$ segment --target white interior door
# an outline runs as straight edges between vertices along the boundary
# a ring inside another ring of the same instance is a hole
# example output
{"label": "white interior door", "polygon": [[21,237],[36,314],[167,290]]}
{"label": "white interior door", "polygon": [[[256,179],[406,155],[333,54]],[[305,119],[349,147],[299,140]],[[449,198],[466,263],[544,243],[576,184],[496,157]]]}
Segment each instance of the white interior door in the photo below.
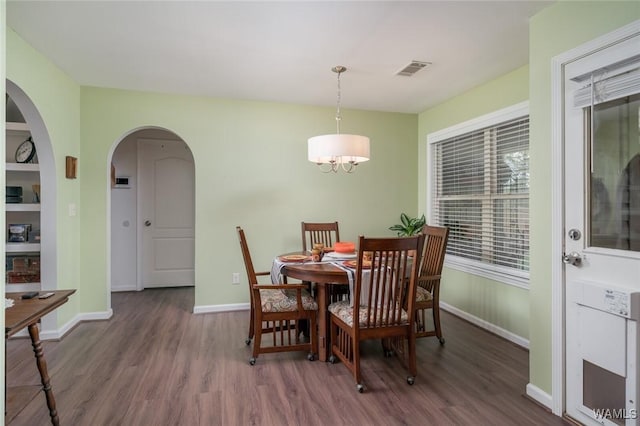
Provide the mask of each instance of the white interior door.
{"label": "white interior door", "polygon": [[[625,411],[625,381],[626,363],[635,361],[627,359],[625,343],[625,320],[577,305],[574,297],[582,282],[593,282],[615,288],[640,290],[640,90],[640,35],[631,38],[570,63],[565,68],[564,122],[565,126],[564,190],[565,204],[564,233],[565,270],[565,405],[567,414],[587,425],[610,424],[638,424],[635,418],[625,418],[619,414],[634,415]],[[602,418],[600,409],[620,409],[614,412],[619,418]]]}
{"label": "white interior door", "polygon": [[138,199],[138,215],[141,245],[139,250],[140,266],[140,282],[142,288],[157,287],[192,286],[194,282],[194,168],[192,153],[183,141],[151,140],[140,139],[138,143],[138,179],[139,184]]}

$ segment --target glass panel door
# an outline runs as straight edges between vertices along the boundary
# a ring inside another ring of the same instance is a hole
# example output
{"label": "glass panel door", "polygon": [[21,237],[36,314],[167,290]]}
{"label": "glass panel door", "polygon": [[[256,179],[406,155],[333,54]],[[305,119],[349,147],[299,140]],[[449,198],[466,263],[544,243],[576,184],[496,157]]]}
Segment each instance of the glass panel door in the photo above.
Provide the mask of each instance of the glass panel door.
{"label": "glass panel door", "polygon": [[[635,95],[593,106],[593,129],[585,129],[589,135],[592,130],[594,136],[591,142],[591,159],[589,214],[589,246],[634,251],[640,251],[640,131],[639,126],[640,104],[640,95]],[[585,122],[590,124],[590,108],[585,108]]]}

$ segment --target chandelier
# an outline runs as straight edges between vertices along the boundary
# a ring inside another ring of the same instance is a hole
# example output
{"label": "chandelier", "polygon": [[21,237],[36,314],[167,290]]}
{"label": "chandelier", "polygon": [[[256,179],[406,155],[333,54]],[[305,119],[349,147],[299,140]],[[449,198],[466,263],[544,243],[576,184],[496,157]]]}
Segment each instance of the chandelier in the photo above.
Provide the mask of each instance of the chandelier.
{"label": "chandelier", "polygon": [[308,160],[317,164],[322,172],[326,173],[331,172],[337,173],[339,168],[348,173],[352,173],[358,164],[369,160],[370,144],[369,138],[365,136],[346,134],[340,134],[340,127],[341,118],[340,107],[341,96],[340,83],[340,75],[348,69],[343,66],[335,66],[331,70],[337,74],[337,105],[336,120],[337,130],[336,134],[329,134],[312,137],[308,139]]}

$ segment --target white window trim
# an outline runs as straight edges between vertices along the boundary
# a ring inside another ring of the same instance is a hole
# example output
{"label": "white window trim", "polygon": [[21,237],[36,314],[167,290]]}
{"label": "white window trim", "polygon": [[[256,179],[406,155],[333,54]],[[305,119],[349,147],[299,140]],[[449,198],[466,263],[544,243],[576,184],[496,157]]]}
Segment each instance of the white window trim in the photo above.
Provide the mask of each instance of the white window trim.
{"label": "white window trim", "polygon": [[[431,183],[435,178],[434,174],[435,170],[431,160],[434,155],[435,143],[463,134],[502,123],[510,120],[529,115],[529,101],[525,101],[506,108],[489,113],[427,135],[428,152],[427,165],[429,169],[427,176],[427,203],[426,210],[430,218],[434,217],[433,206],[433,196]],[[529,290],[529,271],[521,271],[450,255],[445,255],[445,266],[464,272],[490,279],[498,282]]]}

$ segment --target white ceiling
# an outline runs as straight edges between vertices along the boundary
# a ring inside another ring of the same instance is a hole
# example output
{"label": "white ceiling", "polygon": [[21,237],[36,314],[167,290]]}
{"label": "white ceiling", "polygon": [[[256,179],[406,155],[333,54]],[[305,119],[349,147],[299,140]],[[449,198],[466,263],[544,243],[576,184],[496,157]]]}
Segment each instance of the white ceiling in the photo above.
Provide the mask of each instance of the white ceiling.
{"label": "white ceiling", "polygon": [[[336,75],[330,69],[337,64],[349,68],[341,77],[342,107],[386,111],[416,113],[528,63],[528,19],[552,2],[545,1],[315,1],[256,2],[238,1],[20,1],[8,0],[7,5],[7,25],[81,85],[181,94],[331,106],[336,104]],[[431,66],[410,77],[394,75],[412,60],[433,62]]]}

